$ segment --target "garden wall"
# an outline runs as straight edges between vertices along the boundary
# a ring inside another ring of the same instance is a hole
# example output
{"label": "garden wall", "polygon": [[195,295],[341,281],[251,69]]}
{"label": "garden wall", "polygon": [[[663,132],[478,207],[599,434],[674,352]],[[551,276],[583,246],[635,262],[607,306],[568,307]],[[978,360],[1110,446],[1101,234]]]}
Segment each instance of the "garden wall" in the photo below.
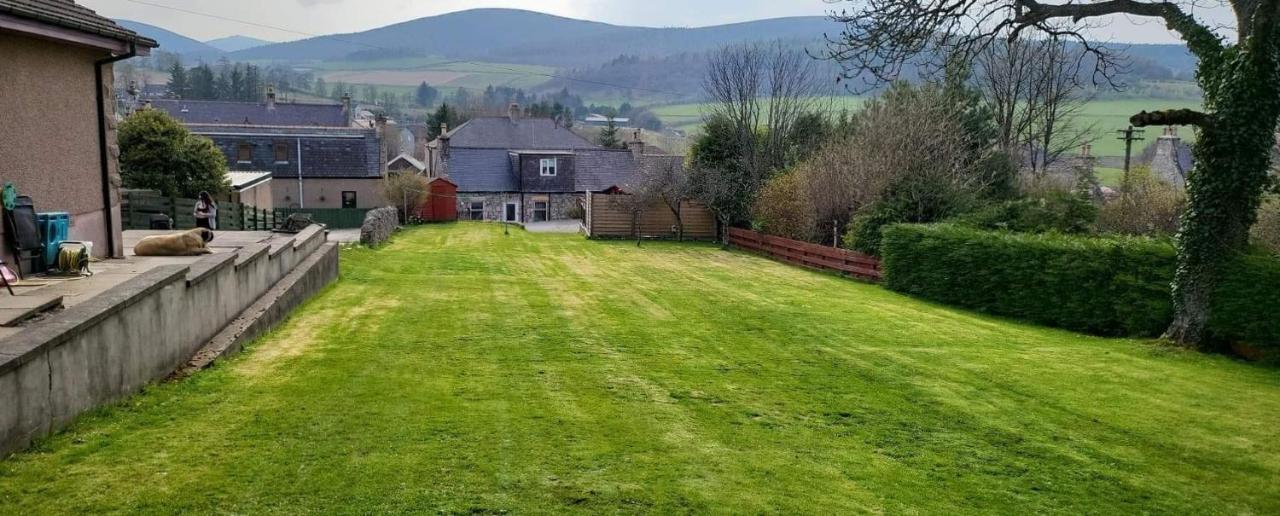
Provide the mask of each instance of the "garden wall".
{"label": "garden wall", "polygon": [[385,207],[371,210],[367,213],[361,227],[360,238],[361,244],[368,246],[377,246],[388,240],[399,226],[399,213],[396,207]]}
{"label": "garden wall", "polygon": [[0,342],[0,456],[23,448],[34,440],[63,428],[83,412],[133,394],[147,384],[164,378],[188,362],[207,343],[291,273],[296,279],[272,307],[259,307],[257,331],[283,317],[291,308],[337,278],[337,247],[325,241],[323,229],[314,225],[286,241],[248,246],[235,253],[214,254],[191,265],[169,265],[157,267]]}

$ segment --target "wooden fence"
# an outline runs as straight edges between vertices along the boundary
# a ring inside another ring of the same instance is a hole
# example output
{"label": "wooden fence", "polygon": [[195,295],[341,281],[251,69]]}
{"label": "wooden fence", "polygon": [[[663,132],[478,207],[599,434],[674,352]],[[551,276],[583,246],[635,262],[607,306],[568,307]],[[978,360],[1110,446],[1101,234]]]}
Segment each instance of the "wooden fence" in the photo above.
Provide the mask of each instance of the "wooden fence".
{"label": "wooden fence", "polygon": [[[641,211],[634,221],[631,211],[619,201],[620,196],[596,193],[588,194],[585,225],[588,238],[636,238],[636,229],[642,238],[675,238],[677,234],[677,223],[675,215],[667,205],[657,202]],[[690,240],[713,240],[717,238],[715,217],[704,205],[694,202],[687,202],[681,205],[680,212],[684,230],[684,238]]]}
{"label": "wooden fence", "polygon": [[777,259],[803,266],[818,269],[836,271],[863,279],[877,281],[881,279],[880,261],[876,258],[852,251],[783,238],[743,229],[730,228],[728,232],[729,244],[742,249],[764,254]]}
{"label": "wooden fence", "polygon": [[[360,228],[368,209],[342,209],[332,208],[310,209],[285,208],[261,209],[240,203],[218,202],[218,229],[223,230],[255,230],[268,231],[276,228],[295,213],[303,213],[311,215],[313,221],[324,224],[331,229]],[[122,208],[125,229],[150,229],[151,215],[162,214],[173,218],[175,228],[195,228],[194,207],[197,200],[191,199],[166,197],[144,192],[124,192]]]}

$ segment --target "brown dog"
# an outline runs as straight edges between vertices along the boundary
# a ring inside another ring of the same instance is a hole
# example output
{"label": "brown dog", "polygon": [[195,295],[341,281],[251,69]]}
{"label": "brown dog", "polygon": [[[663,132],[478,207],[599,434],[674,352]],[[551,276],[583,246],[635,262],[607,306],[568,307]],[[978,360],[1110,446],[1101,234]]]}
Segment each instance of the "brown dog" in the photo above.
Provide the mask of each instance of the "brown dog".
{"label": "brown dog", "polygon": [[213,232],[205,228],[196,228],[182,232],[165,235],[156,235],[145,237],[138,242],[134,249],[135,255],[140,256],[193,256],[213,253],[205,244],[213,240]]}

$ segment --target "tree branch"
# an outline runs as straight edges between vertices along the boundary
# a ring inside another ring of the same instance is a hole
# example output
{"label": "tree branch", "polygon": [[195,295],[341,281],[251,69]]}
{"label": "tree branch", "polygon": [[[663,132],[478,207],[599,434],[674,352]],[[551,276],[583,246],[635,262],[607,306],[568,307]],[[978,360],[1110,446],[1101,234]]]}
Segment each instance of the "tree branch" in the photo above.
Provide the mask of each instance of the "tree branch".
{"label": "tree branch", "polygon": [[1200,127],[1204,127],[1213,123],[1214,117],[1209,114],[1189,109],[1172,109],[1149,112],[1143,111],[1130,117],[1130,122],[1133,126],[1142,127],[1164,125],[1190,125]]}
{"label": "tree branch", "polygon": [[1020,12],[1012,20],[1021,27],[1030,26],[1041,27],[1047,21],[1058,18],[1070,18],[1072,22],[1078,22],[1086,18],[1123,14],[1162,18],[1169,29],[1179,33],[1193,53],[1202,60],[1213,57],[1223,51],[1222,40],[1207,27],[1173,3],[1168,1],[1154,2],[1143,2],[1132,0],[1109,0],[1093,3],[1044,4],[1036,0],[1015,0]]}

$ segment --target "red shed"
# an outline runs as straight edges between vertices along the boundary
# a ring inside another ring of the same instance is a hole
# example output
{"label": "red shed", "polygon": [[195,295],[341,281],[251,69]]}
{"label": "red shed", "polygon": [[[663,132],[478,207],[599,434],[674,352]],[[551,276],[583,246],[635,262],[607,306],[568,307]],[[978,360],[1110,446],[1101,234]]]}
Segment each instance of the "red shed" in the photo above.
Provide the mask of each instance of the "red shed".
{"label": "red shed", "polygon": [[446,178],[438,177],[429,182],[427,199],[419,208],[419,215],[422,220],[429,222],[441,222],[457,220],[457,185]]}

